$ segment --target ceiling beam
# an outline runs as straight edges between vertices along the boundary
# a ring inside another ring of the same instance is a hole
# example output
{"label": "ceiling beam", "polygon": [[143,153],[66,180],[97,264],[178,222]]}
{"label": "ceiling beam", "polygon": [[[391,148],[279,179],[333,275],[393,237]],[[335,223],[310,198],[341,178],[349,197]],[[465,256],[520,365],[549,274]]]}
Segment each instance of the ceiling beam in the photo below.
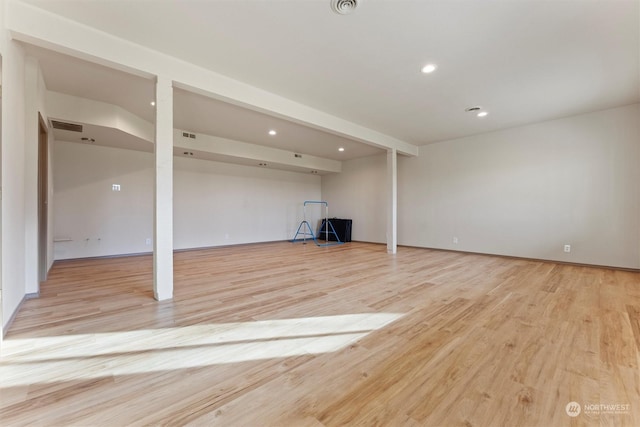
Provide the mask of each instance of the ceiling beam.
{"label": "ceiling beam", "polygon": [[212,154],[226,158],[242,160],[244,165],[249,161],[253,161],[252,166],[260,165],[286,169],[293,168],[298,171],[303,171],[307,172],[314,171],[319,174],[338,173],[342,171],[342,162],[304,154],[299,154],[284,150],[247,143],[203,134],[189,134],[195,137],[183,137],[183,131],[174,129],[174,147],[185,149],[189,152],[198,151],[203,153]]}
{"label": "ceiling beam", "polygon": [[[298,154],[290,151],[202,134],[188,133],[186,138],[183,130],[173,129],[174,147],[192,152],[198,152],[235,163],[253,165],[265,164],[273,168],[307,172],[314,171],[319,174],[332,173],[339,173],[342,169],[342,162],[305,154]],[[154,144],[155,135],[154,125],[123,109],[114,105],[51,91],[47,91],[47,98],[46,102],[48,118],[114,129]],[[147,145],[140,145],[137,149],[148,149]]]}
{"label": "ceiling beam", "polygon": [[6,22],[12,38],[25,42],[147,78],[152,78],[160,74],[173,80],[175,86],[207,96],[361,142],[370,145],[389,150],[395,149],[399,153],[411,156],[418,156],[418,147],[412,144],[313,108],[176,58],[97,30],[71,20],[17,0],[10,0]]}

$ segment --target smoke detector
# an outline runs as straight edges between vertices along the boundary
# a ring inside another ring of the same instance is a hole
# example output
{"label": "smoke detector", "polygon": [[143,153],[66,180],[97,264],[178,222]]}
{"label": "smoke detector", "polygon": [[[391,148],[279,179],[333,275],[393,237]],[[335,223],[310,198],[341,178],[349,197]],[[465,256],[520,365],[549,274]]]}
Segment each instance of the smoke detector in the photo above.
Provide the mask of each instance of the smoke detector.
{"label": "smoke detector", "polygon": [[331,0],[331,7],[334,12],[338,14],[344,15],[352,13],[357,7],[360,0]]}

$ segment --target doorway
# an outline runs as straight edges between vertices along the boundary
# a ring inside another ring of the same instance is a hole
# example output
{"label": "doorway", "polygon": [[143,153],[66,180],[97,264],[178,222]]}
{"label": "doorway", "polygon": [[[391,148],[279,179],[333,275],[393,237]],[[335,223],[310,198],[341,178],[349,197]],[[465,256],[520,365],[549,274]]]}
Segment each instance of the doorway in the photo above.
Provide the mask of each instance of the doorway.
{"label": "doorway", "polygon": [[47,256],[48,250],[48,138],[47,127],[42,116],[38,114],[39,131],[38,150],[38,260],[39,282],[45,281],[47,277],[48,267]]}

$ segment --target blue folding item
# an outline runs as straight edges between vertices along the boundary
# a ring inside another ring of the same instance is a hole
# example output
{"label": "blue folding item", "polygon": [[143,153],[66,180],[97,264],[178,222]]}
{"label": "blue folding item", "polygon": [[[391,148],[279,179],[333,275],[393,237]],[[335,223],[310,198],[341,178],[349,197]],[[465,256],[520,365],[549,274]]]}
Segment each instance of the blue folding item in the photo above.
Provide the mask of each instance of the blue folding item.
{"label": "blue folding item", "polygon": [[[305,201],[303,205],[303,220],[300,224],[294,237],[290,242],[294,243],[302,240],[305,245],[308,237],[318,246],[330,246],[343,244],[335,230],[332,223],[328,218],[328,203],[325,201]],[[320,204],[325,206],[325,217],[319,230],[324,230],[325,238],[326,243],[318,243],[318,237],[314,233],[312,227],[306,219],[306,204]],[[335,241],[329,241],[329,235],[335,236]],[[302,239],[298,237],[302,235]]]}

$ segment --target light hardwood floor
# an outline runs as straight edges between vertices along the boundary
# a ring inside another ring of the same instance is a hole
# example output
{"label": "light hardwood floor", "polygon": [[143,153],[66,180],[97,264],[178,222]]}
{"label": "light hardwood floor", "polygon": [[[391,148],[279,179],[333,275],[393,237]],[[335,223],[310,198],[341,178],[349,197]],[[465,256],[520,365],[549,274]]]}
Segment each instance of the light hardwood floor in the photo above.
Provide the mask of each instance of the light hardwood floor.
{"label": "light hardwood floor", "polygon": [[[184,252],[175,254],[175,299],[160,304],[152,299],[150,256],[57,262],[37,299],[26,301],[6,336],[0,366],[0,425],[118,425],[331,426],[353,425],[410,426],[640,426],[640,273],[404,247],[395,256],[387,255],[384,246],[356,243],[327,248],[282,242]],[[569,417],[565,406],[573,400],[581,405],[581,414]],[[592,405],[620,405],[615,409]]]}

